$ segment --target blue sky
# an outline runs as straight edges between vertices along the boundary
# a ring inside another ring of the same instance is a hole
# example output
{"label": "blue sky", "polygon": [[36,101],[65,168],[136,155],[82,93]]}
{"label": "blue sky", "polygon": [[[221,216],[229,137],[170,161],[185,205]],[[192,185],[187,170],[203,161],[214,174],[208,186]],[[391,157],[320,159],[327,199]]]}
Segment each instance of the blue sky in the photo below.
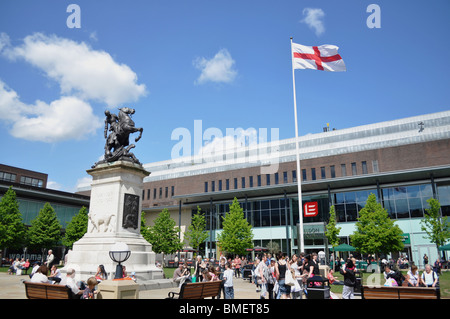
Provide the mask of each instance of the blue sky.
{"label": "blue sky", "polygon": [[[194,120],[201,120],[203,129],[218,128],[225,134],[227,128],[279,128],[279,139],[294,137],[294,129],[290,37],[297,43],[305,45],[333,44],[339,46],[339,52],[347,67],[347,72],[328,72],[309,70],[295,70],[300,135],[321,132],[326,123],[338,129],[446,110],[450,109],[450,40],[448,36],[450,4],[448,0],[420,1],[336,0],[310,1],[181,1],[44,1],[2,0],[0,4],[0,133],[2,144],[0,163],[48,173],[51,187],[71,192],[88,176],[86,172],[104,153],[103,114],[106,108],[116,113],[118,107],[129,106],[137,109],[134,118],[137,126],[144,126],[144,134],[134,150],[135,155],[144,163],[170,159],[172,149],[178,141],[170,139],[175,128],[185,128],[194,133]],[[366,21],[370,14],[366,10],[370,3],[378,4],[381,10],[381,28],[368,28]],[[71,14],[66,8],[73,3],[80,7],[81,28],[68,28],[66,21]],[[317,14],[306,20],[309,11]]]}

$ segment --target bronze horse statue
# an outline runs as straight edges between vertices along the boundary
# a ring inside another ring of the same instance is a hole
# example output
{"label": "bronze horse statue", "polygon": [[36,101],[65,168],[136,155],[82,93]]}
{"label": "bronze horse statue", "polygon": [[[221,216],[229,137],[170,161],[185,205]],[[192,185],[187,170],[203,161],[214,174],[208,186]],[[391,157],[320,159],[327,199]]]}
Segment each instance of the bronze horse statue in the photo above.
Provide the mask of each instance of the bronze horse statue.
{"label": "bronze horse statue", "polygon": [[[104,160],[100,161],[93,166],[94,167],[98,164],[106,162],[111,162],[123,159],[130,159],[134,163],[141,164],[130,150],[135,147],[135,144],[130,144],[129,139],[130,134],[137,132],[140,132],[139,136],[134,140],[137,142],[142,138],[143,128],[135,127],[135,123],[130,116],[136,112],[131,108],[125,107],[119,109],[118,115],[112,113],[108,110],[105,111],[106,118],[105,121],[104,135],[106,139]],[[108,131],[110,132],[108,136]]]}

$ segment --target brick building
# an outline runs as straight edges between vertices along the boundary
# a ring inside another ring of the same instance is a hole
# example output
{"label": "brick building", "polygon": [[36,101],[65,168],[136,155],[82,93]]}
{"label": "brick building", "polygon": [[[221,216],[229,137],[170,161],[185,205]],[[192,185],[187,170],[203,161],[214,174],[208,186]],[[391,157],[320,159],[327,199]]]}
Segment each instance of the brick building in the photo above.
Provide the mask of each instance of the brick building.
{"label": "brick building", "polygon": [[318,216],[303,218],[305,236],[304,240],[306,252],[324,250],[327,244],[323,236],[309,236],[314,230],[323,233],[323,222],[327,220],[330,206],[334,204],[341,231],[341,242],[349,244],[349,236],[354,232],[359,210],[364,206],[369,194],[373,193],[404,232],[405,248],[403,252],[392,252],[393,256],[406,255],[418,264],[422,265],[422,257],[425,252],[433,263],[437,256],[435,245],[424,239],[420,226],[420,221],[427,206],[426,200],[431,197],[439,198],[442,208],[442,216],[450,215],[450,111],[435,113],[345,129],[329,131],[299,137],[301,171],[297,173],[295,139],[288,139],[256,145],[250,145],[205,157],[197,156],[169,160],[143,165],[152,174],[145,179],[142,201],[147,220],[149,224],[163,208],[167,208],[184,232],[190,223],[192,214],[200,207],[207,217],[207,225],[210,235],[205,248],[206,254],[215,254],[215,235],[221,231],[221,221],[234,197],[239,199],[246,217],[253,227],[254,245],[265,246],[271,241],[277,243],[282,251],[291,253],[299,251],[298,234],[299,213],[297,190],[297,178],[301,178],[302,202],[318,202]]}

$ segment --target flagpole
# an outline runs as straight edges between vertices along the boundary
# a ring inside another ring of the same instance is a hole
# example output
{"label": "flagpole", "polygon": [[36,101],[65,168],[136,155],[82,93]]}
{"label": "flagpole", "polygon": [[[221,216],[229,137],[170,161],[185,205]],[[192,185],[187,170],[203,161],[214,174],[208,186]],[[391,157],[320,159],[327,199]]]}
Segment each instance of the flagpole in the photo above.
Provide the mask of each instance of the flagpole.
{"label": "flagpole", "polygon": [[297,163],[297,184],[298,194],[299,216],[300,248],[299,252],[304,252],[304,236],[303,221],[303,217],[301,185],[301,181],[300,158],[299,150],[298,133],[298,129],[297,108],[296,95],[295,78],[294,65],[292,45],[293,41],[293,37],[291,37],[291,54],[292,68],[293,90],[294,108],[295,130],[296,159]]}

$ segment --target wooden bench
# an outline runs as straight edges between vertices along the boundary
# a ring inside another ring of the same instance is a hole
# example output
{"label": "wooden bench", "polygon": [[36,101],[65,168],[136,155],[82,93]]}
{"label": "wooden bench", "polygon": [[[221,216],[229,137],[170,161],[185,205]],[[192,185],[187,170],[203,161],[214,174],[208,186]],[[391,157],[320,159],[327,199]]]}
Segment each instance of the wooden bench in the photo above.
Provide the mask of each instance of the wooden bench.
{"label": "wooden bench", "polygon": [[370,287],[364,284],[362,291],[362,298],[365,299],[440,299],[440,289],[433,287],[405,287],[407,286],[389,287],[382,286]]}
{"label": "wooden bench", "polygon": [[27,299],[72,299],[73,294],[71,288],[67,286],[54,284],[44,283],[35,283],[27,281],[24,281]]}
{"label": "wooden bench", "polygon": [[[169,292],[167,299],[202,299],[210,297],[216,298],[219,295],[222,281],[218,281],[203,282],[193,283],[184,283],[181,287],[179,293],[173,292]],[[178,295],[178,297],[175,296]]]}

